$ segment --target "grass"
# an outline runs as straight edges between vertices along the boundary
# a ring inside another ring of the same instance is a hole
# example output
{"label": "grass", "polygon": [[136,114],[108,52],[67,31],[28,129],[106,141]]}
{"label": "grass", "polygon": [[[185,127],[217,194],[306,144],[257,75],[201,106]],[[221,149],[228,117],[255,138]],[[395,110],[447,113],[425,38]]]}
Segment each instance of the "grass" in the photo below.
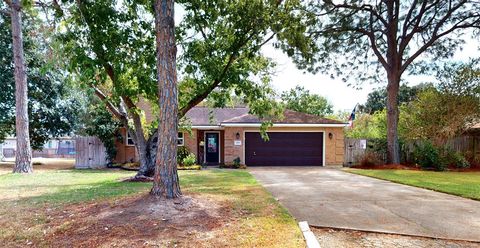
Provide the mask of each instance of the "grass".
{"label": "grass", "polygon": [[[7,173],[0,175],[0,243],[21,246],[33,242],[42,246],[49,246],[44,239],[46,229],[48,229],[52,211],[60,212],[68,206],[77,205],[82,206],[94,202],[115,201],[132,195],[146,194],[151,187],[151,183],[143,183],[121,182],[120,179],[131,176],[132,172],[117,170],[81,170],[63,169],[59,170],[35,168],[35,173],[31,175],[23,175]],[[230,244],[237,247],[301,247],[305,244],[296,222],[286,210],[277,203],[274,199],[247,171],[214,169],[198,171],[179,171],[182,190],[184,194],[207,198],[226,203],[230,206],[234,221],[221,231],[223,239],[228,238]],[[53,227],[59,230],[71,228],[68,224],[61,226]]]}
{"label": "grass", "polygon": [[425,171],[403,170],[374,170],[352,169],[348,169],[347,171],[352,173],[386,180],[399,183],[424,188],[472,199],[480,200],[480,172],[443,172]]}

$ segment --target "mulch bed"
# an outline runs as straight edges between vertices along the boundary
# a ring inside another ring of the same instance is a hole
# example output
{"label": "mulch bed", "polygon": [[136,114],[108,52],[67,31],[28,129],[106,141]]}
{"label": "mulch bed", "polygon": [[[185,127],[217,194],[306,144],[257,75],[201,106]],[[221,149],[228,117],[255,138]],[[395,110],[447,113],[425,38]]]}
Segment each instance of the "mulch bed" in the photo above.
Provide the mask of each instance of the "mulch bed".
{"label": "mulch bed", "polygon": [[350,168],[363,169],[367,169],[386,170],[394,169],[401,170],[420,170],[420,168],[413,165],[392,164],[385,164],[383,165],[373,165],[365,166],[359,165],[353,166]]}

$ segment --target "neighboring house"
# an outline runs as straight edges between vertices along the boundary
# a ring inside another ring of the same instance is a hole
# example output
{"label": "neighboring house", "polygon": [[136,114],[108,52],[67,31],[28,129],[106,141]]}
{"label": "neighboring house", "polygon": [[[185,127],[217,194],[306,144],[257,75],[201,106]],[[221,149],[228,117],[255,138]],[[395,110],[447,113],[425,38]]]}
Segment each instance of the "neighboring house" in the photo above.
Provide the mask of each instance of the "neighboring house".
{"label": "neighboring house", "polygon": [[[178,138],[178,146],[185,146],[196,155],[198,164],[213,165],[227,163],[232,163],[234,159],[239,158],[241,163],[250,166],[307,166],[342,165],[344,160],[344,129],[346,123],[294,111],[286,110],[283,119],[273,122],[273,127],[268,128],[269,141],[262,140],[259,128],[262,122],[259,118],[249,113],[249,109],[245,107],[229,108],[218,108],[196,107],[188,112],[186,116],[191,122],[191,132],[180,132]],[[120,163],[138,160],[133,141],[122,128],[123,142],[117,142],[117,156],[115,160]]]}
{"label": "neighboring house", "polygon": [[[49,140],[43,146],[42,150],[33,150],[32,157],[55,158],[75,158],[75,144],[73,139],[69,137],[61,137],[61,138]],[[1,145],[0,143],[0,151],[1,157],[8,158],[14,158],[16,151],[16,137],[7,137]]]}

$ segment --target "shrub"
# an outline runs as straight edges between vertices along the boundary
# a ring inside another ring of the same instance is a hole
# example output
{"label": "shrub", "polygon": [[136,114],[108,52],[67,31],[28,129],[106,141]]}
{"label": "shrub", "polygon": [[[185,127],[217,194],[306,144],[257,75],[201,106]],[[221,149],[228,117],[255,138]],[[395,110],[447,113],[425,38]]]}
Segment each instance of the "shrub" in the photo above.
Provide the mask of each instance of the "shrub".
{"label": "shrub", "polygon": [[460,153],[453,150],[449,148],[443,148],[441,152],[441,159],[443,163],[447,166],[458,168],[469,168],[470,164],[464,156]]}
{"label": "shrub", "polygon": [[195,165],[196,161],[196,157],[195,154],[191,153],[183,159],[181,164],[186,167]]}
{"label": "shrub", "polygon": [[440,159],[440,154],[439,149],[434,146],[431,142],[427,141],[426,141],[422,144],[416,145],[413,152],[414,161],[423,169],[431,170],[432,169],[436,170],[441,171],[445,169],[445,165]]}
{"label": "shrub", "polygon": [[194,165],[190,166],[178,166],[177,169],[180,170],[201,170],[202,168],[202,166],[198,165]]}
{"label": "shrub", "polygon": [[187,147],[185,146],[179,146],[177,150],[177,162],[178,164],[182,164],[184,159],[191,154]]}
{"label": "shrub", "polygon": [[381,157],[378,153],[369,151],[366,151],[361,157],[359,160],[361,162],[359,162],[361,167],[375,167],[375,166],[383,164],[383,161]]}
{"label": "shrub", "polygon": [[246,165],[241,164],[241,161],[239,157],[236,157],[232,162],[224,164],[222,164],[218,167],[222,168],[237,169],[246,169]]}
{"label": "shrub", "polygon": [[470,167],[476,168],[480,168],[480,156],[476,156],[475,153],[476,152],[468,151],[464,154],[464,157],[466,160],[470,165]]}
{"label": "shrub", "polygon": [[235,168],[239,168],[240,166],[240,160],[241,162],[240,157],[238,157],[233,160],[233,164]]}

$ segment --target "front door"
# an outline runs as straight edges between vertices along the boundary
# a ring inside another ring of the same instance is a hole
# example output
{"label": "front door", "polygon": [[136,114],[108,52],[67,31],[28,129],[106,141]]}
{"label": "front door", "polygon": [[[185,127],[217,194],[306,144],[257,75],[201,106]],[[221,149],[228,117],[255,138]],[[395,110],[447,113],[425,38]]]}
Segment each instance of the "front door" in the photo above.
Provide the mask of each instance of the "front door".
{"label": "front door", "polygon": [[208,131],[205,135],[206,144],[205,149],[205,153],[206,163],[217,164],[219,163],[219,157],[220,153],[219,150],[220,146],[219,145],[219,133],[208,133]]}

